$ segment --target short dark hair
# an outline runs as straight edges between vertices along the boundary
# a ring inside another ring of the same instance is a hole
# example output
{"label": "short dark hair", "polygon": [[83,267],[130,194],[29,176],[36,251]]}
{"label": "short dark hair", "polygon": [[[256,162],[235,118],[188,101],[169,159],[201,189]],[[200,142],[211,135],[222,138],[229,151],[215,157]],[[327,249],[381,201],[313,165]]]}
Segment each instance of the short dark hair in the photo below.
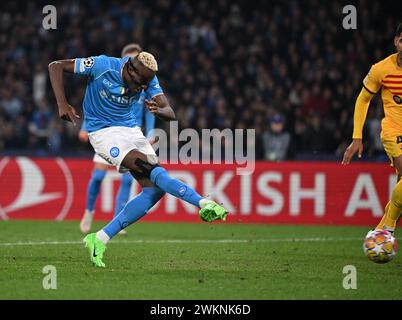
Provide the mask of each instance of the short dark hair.
{"label": "short dark hair", "polygon": [[126,54],[135,51],[141,52],[142,51],[142,47],[138,44],[136,43],[131,43],[127,45],[122,49],[121,55],[122,57]]}
{"label": "short dark hair", "polygon": [[402,31],[402,22],[400,23],[399,23],[398,27],[397,27],[395,36],[397,37],[401,35]]}

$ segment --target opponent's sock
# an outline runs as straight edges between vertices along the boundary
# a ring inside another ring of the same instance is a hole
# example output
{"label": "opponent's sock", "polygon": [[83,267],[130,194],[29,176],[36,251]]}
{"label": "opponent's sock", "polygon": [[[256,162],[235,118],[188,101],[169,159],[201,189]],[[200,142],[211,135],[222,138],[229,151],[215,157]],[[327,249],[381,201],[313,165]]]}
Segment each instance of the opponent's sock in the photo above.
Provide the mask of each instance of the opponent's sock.
{"label": "opponent's sock", "polygon": [[100,186],[105,176],[106,172],[107,171],[103,170],[95,169],[92,174],[91,178],[88,184],[87,193],[87,202],[86,209],[89,211],[93,211],[96,200],[99,194],[100,188]]}
{"label": "opponent's sock", "polygon": [[120,186],[116,197],[116,202],[114,216],[115,217],[120,213],[126,204],[129,198],[130,194],[131,186],[132,186],[133,178],[131,174],[130,173],[126,173],[122,175]]}
{"label": "opponent's sock", "polygon": [[395,230],[397,222],[402,212],[402,180],[400,180],[395,186],[393,190],[392,195],[387,213],[385,216],[383,228],[392,232]]}
{"label": "opponent's sock", "polygon": [[136,196],[135,198],[128,202],[120,213],[107,225],[102,229],[106,235],[110,238],[114,237],[119,231],[125,228],[129,225],[135,222],[147,213],[149,209],[153,207],[153,205],[157,203],[165,193],[160,189],[156,187],[144,187],[141,193]]}
{"label": "opponent's sock", "polygon": [[200,208],[200,202],[203,198],[196,191],[190,187],[186,185],[177,179],[172,178],[164,168],[159,166],[159,167],[154,168],[151,172],[150,176],[150,180],[161,189],[166,192],[174,196],[192,204]]}
{"label": "opponent's sock", "polygon": [[387,204],[384,210],[384,214],[381,220],[378,224],[375,229],[383,229],[384,227],[385,221],[389,208],[391,201],[391,199]]}

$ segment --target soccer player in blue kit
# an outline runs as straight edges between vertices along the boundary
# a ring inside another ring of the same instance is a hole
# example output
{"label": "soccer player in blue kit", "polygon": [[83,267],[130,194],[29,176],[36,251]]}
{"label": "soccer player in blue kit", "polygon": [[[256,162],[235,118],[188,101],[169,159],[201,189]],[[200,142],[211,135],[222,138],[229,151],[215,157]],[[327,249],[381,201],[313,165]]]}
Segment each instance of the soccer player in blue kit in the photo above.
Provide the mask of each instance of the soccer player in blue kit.
{"label": "soccer player in blue kit", "polygon": [[119,172],[129,171],[142,187],[142,192],[126,204],[122,211],[109,223],[102,229],[95,233],[88,234],[84,239],[85,245],[88,249],[92,263],[97,267],[105,267],[103,257],[108,241],[119,232],[145,215],[150,208],[161,199],[166,192],[198,207],[200,216],[205,221],[212,221],[218,219],[225,220],[227,215],[225,208],[213,201],[203,197],[190,187],[178,180],[171,177],[165,169],[158,164],[158,160],[154,150],[136,123],[133,106],[147,95],[151,100],[146,99],[145,104],[151,113],[166,121],[175,120],[175,114],[162,90],[156,77],[158,65],[153,55],[147,52],[141,52],[135,57],[114,58],[103,55],[99,56],[54,61],[49,64],[49,74],[58,107],[60,119],[71,122],[75,125],[79,117],[74,107],[68,104],[65,94],[63,82],[63,73],[68,72],[87,76],[88,80],[85,96],[83,102],[83,109],[90,142],[97,154],[118,168]]}
{"label": "soccer player in blue kit", "polygon": [[[80,223],[80,229],[82,233],[86,234],[90,232],[95,212],[95,203],[99,194],[101,184],[106,175],[108,168],[112,165],[96,153],[93,158],[94,166],[91,177],[88,183],[87,192],[87,198],[85,211]],[[152,145],[153,141],[152,134],[155,124],[155,118],[144,105],[144,99],[140,99],[143,103],[141,104],[137,102],[134,106],[135,117],[137,122],[137,126],[141,127],[143,122],[143,116],[145,119],[145,135]],[[114,216],[116,216],[122,210],[129,199],[133,178],[129,171],[121,175],[120,184],[116,197],[115,203]],[[133,58],[141,52],[142,50],[141,46],[135,43],[127,44],[122,50],[121,57],[129,56]],[[88,133],[86,127],[86,123],[84,118],[79,135],[79,139],[84,142],[88,142]],[[118,233],[121,234],[126,234],[125,228]],[[150,100],[152,97],[148,97]]]}

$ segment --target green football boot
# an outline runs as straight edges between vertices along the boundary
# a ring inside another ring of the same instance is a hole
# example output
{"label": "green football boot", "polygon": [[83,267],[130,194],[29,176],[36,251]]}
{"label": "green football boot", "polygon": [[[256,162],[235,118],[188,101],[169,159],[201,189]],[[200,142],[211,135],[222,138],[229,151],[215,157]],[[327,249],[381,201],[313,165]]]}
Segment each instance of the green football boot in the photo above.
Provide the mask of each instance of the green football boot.
{"label": "green football boot", "polygon": [[199,212],[201,219],[207,222],[211,222],[218,219],[225,221],[228,213],[226,209],[220,205],[213,201],[211,201],[205,205]]}
{"label": "green football boot", "polygon": [[106,245],[101,241],[96,238],[96,233],[91,233],[86,236],[83,240],[84,244],[85,242],[85,247],[88,248],[90,254],[90,258],[93,263],[96,267],[105,267],[105,265],[102,260],[103,258],[103,253],[104,253],[106,249]]}

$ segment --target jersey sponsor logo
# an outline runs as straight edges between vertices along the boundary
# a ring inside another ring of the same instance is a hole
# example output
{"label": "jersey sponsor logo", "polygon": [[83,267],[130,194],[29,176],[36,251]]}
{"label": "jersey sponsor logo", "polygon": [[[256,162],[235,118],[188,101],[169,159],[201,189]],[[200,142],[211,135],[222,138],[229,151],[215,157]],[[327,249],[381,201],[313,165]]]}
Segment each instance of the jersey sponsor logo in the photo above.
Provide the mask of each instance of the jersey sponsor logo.
{"label": "jersey sponsor logo", "polygon": [[137,95],[130,97],[126,95],[120,96],[111,94],[111,93],[105,90],[100,90],[99,93],[99,95],[103,98],[108,100],[114,103],[117,103],[126,105],[130,105],[138,101],[139,97],[138,95]]}
{"label": "jersey sponsor logo", "polygon": [[120,151],[119,148],[115,147],[112,147],[110,150],[110,155],[114,158],[115,158],[119,155]]}
{"label": "jersey sponsor logo", "polygon": [[112,87],[113,85],[109,80],[105,79],[104,78],[102,82],[109,87]]}
{"label": "jersey sponsor logo", "polygon": [[398,104],[402,104],[402,98],[399,96],[398,95],[394,95],[393,97],[394,101]]}

